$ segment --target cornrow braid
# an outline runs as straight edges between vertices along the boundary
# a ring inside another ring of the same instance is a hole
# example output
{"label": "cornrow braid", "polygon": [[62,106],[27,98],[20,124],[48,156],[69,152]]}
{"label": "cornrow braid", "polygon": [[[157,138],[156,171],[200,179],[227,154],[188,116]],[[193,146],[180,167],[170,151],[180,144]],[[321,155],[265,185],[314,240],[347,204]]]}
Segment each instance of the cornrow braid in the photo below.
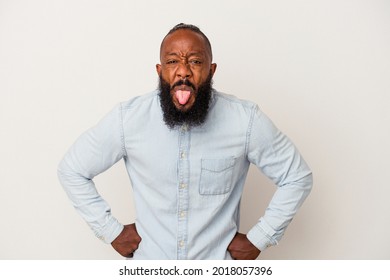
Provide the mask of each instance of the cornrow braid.
{"label": "cornrow braid", "polygon": [[173,33],[178,30],[184,29],[186,30],[190,30],[201,35],[204,39],[210,51],[211,58],[212,60],[212,49],[211,44],[209,40],[205,34],[196,26],[191,24],[180,23],[176,25],[167,33],[167,34],[164,38],[161,44],[161,46],[167,36]]}

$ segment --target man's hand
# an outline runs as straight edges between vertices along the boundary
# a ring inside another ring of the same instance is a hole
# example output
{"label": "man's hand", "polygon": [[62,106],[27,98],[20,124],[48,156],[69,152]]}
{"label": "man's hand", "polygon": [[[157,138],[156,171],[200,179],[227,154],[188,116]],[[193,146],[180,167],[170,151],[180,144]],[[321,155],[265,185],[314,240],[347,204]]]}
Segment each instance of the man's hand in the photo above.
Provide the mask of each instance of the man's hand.
{"label": "man's hand", "polygon": [[257,258],[261,252],[258,248],[253,245],[247,238],[245,234],[239,233],[237,232],[235,236],[232,240],[228,247],[228,251],[229,251],[233,259],[240,260],[253,260]]}
{"label": "man's hand", "polygon": [[134,251],[138,249],[138,246],[141,241],[141,237],[139,236],[134,223],[133,224],[125,225],[124,228],[120,234],[111,244],[114,249],[120,254],[124,257],[130,258],[134,256],[133,255]]}

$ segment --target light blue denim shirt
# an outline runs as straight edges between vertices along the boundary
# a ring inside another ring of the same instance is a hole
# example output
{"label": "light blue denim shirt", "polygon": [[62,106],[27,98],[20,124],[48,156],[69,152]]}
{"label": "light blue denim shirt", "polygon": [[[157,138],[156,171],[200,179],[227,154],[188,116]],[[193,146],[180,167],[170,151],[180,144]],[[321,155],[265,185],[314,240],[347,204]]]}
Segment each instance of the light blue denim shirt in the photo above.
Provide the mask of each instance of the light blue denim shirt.
{"label": "light blue denim shirt", "polygon": [[278,242],[300,206],[311,190],[312,176],[308,166],[290,140],[278,130],[268,118],[261,112],[256,104],[214,91],[207,120],[202,126],[189,129],[186,125],[171,130],[164,124],[158,91],[134,98],[117,106],[94,127],[84,133],[73,145],[60,163],[58,170],[60,181],[77,210],[90,226],[97,236],[109,244],[122,232],[123,225],[114,218],[108,205],[98,193],[92,179],[123,158],[133,189],[137,230],[142,239],[138,249],[134,254],[134,259],[231,259],[227,247],[239,228],[240,201],[249,165],[254,164],[277,185],[277,189],[264,214],[247,234],[248,239],[262,251]]}

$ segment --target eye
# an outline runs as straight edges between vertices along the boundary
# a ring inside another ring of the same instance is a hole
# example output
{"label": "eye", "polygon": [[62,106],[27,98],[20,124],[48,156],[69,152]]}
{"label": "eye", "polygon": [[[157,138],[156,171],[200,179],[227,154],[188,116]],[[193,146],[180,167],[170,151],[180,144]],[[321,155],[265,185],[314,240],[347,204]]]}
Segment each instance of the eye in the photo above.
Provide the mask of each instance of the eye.
{"label": "eye", "polygon": [[190,63],[195,65],[199,65],[203,63],[199,60],[193,59],[195,60],[191,60]]}
{"label": "eye", "polygon": [[165,63],[168,64],[173,64],[177,63],[177,60],[169,60]]}

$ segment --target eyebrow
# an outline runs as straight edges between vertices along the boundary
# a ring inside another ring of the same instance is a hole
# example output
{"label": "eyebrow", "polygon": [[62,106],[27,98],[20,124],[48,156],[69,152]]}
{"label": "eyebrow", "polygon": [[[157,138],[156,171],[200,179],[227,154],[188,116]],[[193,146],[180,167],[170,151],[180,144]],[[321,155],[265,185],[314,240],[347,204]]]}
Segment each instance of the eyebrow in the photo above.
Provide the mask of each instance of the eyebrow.
{"label": "eyebrow", "polygon": [[[201,55],[205,55],[205,52],[201,51],[197,51],[195,52],[191,52],[186,55],[188,56]],[[177,53],[175,52],[171,52],[164,55],[171,56],[181,56]]]}

